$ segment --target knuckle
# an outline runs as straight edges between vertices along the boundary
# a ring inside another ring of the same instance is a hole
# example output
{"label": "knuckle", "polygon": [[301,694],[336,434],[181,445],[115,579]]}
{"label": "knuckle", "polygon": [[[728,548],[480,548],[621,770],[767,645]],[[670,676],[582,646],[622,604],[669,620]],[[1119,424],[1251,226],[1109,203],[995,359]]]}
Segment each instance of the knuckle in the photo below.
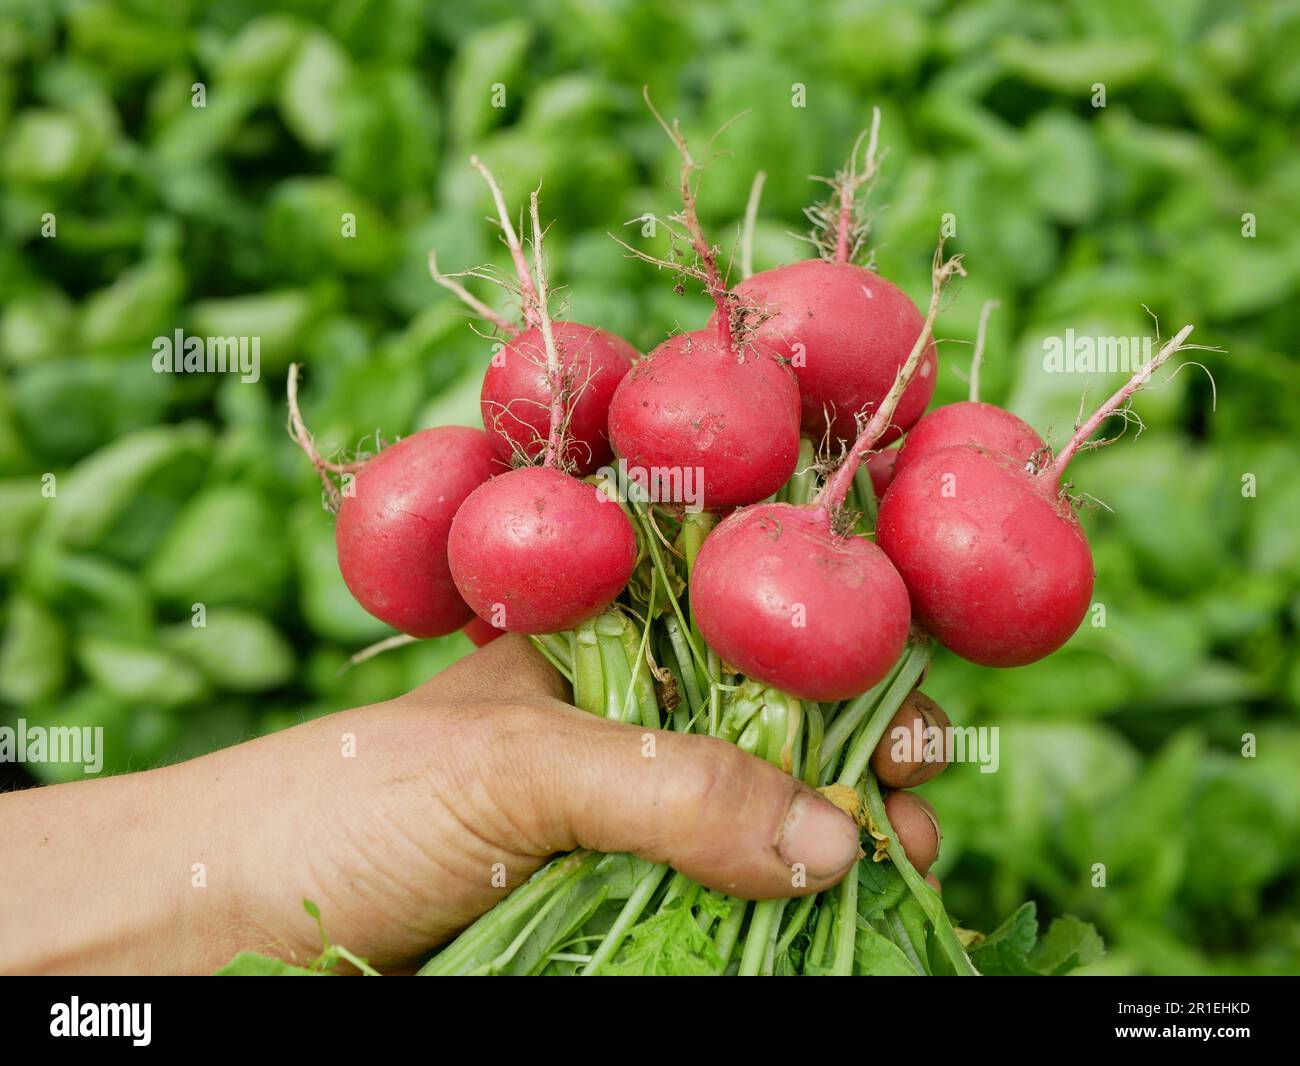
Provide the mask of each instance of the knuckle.
{"label": "knuckle", "polygon": [[721,809],[737,813],[745,806],[754,787],[756,769],[761,771],[762,765],[739,749],[718,738],[699,738],[699,742],[690,744],[689,769],[682,780],[673,783],[679,804],[687,812],[703,818]]}

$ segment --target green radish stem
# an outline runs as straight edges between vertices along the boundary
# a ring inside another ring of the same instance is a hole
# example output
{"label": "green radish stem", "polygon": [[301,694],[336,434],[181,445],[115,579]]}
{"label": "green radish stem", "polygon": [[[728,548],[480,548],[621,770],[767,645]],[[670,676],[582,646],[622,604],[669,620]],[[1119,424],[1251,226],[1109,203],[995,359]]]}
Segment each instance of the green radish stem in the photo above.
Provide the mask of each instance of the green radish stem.
{"label": "green radish stem", "polygon": [[612,959],[622,944],[629,930],[641,914],[669,871],[669,867],[661,865],[651,867],[640,880],[612,925],[579,975],[588,976],[597,975],[604,964]]}
{"label": "green radish stem", "polygon": [[793,505],[805,505],[814,498],[818,485],[819,476],[816,467],[816,457],[813,443],[808,437],[801,437],[796,465],[795,472],[787,483],[785,501]]}
{"label": "green radish stem", "polygon": [[683,904],[689,906],[700,888],[679,872],[675,872],[657,908],[657,913],[663,912],[668,905],[679,897],[688,896],[687,902]]}
{"label": "green radish stem", "polygon": [[[691,646],[707,648],[703,663],[704,673],[698,679],[701,685],[709,688],[709,735],[717,735],[720,713],[720,702],[721,664],[716,654],[705,645],[692,613],[690,624]],[[693,573],[696,560],[704,541],[716,523],[716,515],[706,512],[685,514],[682,529],[683,546],[686,559],[688,583]]]}
{"label": "green radish stem", "polygon": [[571,651],[567,633],[559,633],[557,634],[545,634],[538,636],[534,639],[546,646],[567,671],[572,669]]}
{"label": "green radish stem", "polygon": [[[627,697],[635,699],[641,724],[647,728],[658,729],[661,724],[657,697],[646,658],[651,623],[647,621],[645,628],[639,637],[631,621],[625,618],[622,633],[624,650],[631,667],[631,691]],[[650,610],[653,611],[653,601],[654,589],[652,585]]]}
{"label": "green radish stem", "polygon": [[707,656],[707,668],[710,680],[709,705],[709,734],[716,737],[721,715],[721,664],[719,658],[713,650],[709,649]]}
{"label": "green radish stem", "polygon": [[[563,891],[557,891],[542,904],[511,942],[498,956],[471,972],[470,976],[485,976],[500,972],[507,967],[531,935],[546,917],[562,900],[564,895]],[[593,853],[593,858],[600,858]]]}
{"label": "green radish stem", "polygon": [[552,862],[538,871],[521,886],[476,921],[445,949],[425,964],[418,972],[419,976],[459,974],[481,944],[492,941],[503,929],[508,929],[540,901],[575,880],[594,867],[601,855],[587,851],[577,851]]}
{"label": "green radish stem", "polygon": [[529,636],[530,642],[571,685],[574,680],[571,660],[569,653],[569,642],[567,634],[547,634],[540,636]]}
{"label": "green radish stem", "polygon": [[[819,967],[824,965],[825,954],[829,941],[833,923],[834,913],[831,903],[834,890],[821,894],[822,903],[818,913],[818,918],[808,956],[812,964]],[[856,875],[856,866],[853,872]]]}
{"label": "green radish stem", "polygon": [[587,712],[602,716],[606,713],[606,684],[599,643],[594,619],[578,624],[572,634],[573,687],[575,705]]}
{"label": "green radish stem", "polygon": [[807,741],[803,757],[802,778],[809,786],[816,787],[819,783],[822,747],[824,738],[824,717],[819,706],[814,701],[804,701],[804,708],[807,721]]}
{"label": "green radish stem", "polygon": [[878,501],[869,470],[864,464],[855,471],[854,480],[855,495],[862,512],[860,523],[869,531],[874,530],[877,517]]}
{"label": "green radish stem", "polygon": [[888,837],[888,855],[933,927],[938,942],[959,976],[978,976],[979,974],[959,940],[938,894],[910,863],[888,818],[880,789],[874,774],[868,773],[865,779],[865,797],[874,827]]}
{"label": "green radish stem", "polygon": [[594,621],[601,661],[606,681],[604,694],[605,717],[621,722],[631,720],[634,714],[639,717],[632,692],[633,687],[631,673],[622,641],[623,618],[615,612],[606,612]]}
{"label": "green radish stem", "polygon": [[762,686],[755,682],[748,681],[735,692],[729,695],[726,709],[722,717],[717,735],[731,742],[735,743],[753,719],[762,709]]}
{"label": "green radish stem", "polygon": [[888,725],[920,678],[930,660],[931,646],[928,638],[920,642],[910,644],[903,656],[900,667],[878,705],[854,735],[837,780],[839,784],[855,787],[866,770],[876,746]]}
{"label": "green radish stem", "polygon": [[905,651],[888,675],[870,690],[846,703],[827,728],[821,747],[821,784],[829,784],[829,775],[837,762],[843,748],[868,714],[873,710],[900,670],[903,659],[906,655]]}
{"label": "green radish stem", "polygon": [[795,769],[795,751],[802,724],[802,706],[800,702],[774,689],[764,689],[762,719],[766,743],[765,758],[786,772],[793,774]]}
{"label": "green radish stem", "polygon": [[[688,590],[690,581],[693,576],[696,560],[704,542],[716,523],[716,515],[707,512],[685,514],[682,526],[682,543],[687,569]],[[696,623],[692,609],[690,621],[691,633],[693,643],[700,647],[704,647],[705,643]],[[717,679],[711,676],[699,678],[702,685]]]}
{"label": "green radish stem", "polygon": [[766,940],[763,962],[760,972],[760,976],[773,976],[775,971],[776,955],[776,946],[784,913],[789,903],[788,899],[779,899],[770,902],[775,903],[774,914]]}
{"label": "green radish stem", "polygon": [[673,610],[674,615],[687,635],[687,642],[689,647],[691,660],[707,673],[708,667],[706,656],[692,638],[689,637],[689,625],[676,595],[671,587],[658,539],[654,531],[649,528],[649,521],[643,508],[629,496],[643,534],[643,538],[650,552],[653,562],[653,573],[658,574]]}
{"label": "green radish stem", "polygon": [[856,863],[836,889],[835,939],[834,954],[831,966],[832,976],[851,976],[853,967],[857,928],[857,907],[858,883]]}
{"label": "green radish stem", "polygon": [[[694,718],[692,711],[692,692],[696,703],[702,700],[694,686],[695,679],[693,670],[683,674],[671,640],[666,635],[661,641],[660,657],[676,684],[679,696],[677,705],[672,712],[672,728],[679,733],[689,732]],[[692,687],[688,690],[688,678]],[[669,620],[675,625],[675,620]]]}
{"label": "green radish stem", "polygon": [[[789,949],[794,940],[803,929],[812,910],[817,900],[817,894],[812,894],[802,898],[790,918],[776,945],[775,954],[778,958]],[[856,876],[856,866],[850,875]]]}
{"label": "green radish stem", "polygon": [[714,945],[722,965],[718,971],[720,976],[725,971],[729,964],[749,909],[749,901],[728,897],[730,908],[727,915],[720,923],[714,939]]}
{"label": "green radish stem", "polygon": [[773,925],[777,923],[780,911],[786,901],[769,899],[756,902],[747,932],[739,968],[738,976],[758,976],[763,967],[770,942]]}

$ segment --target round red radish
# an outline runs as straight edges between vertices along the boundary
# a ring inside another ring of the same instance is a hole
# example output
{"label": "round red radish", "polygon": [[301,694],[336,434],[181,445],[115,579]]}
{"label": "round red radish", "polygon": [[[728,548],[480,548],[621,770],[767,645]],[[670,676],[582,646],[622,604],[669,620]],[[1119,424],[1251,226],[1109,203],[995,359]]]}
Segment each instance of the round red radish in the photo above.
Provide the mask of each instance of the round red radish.
{"label": "round red radish", "polygon": [[979,446],[1025,463],[1037,452],[1045,448],[1045,443],[1032,427],[1013,413],[995,405],[976,401],[962,401],[940,407],[928,413],[915,424],[904,441],[894,469],[895,475],[922,455],[942,448],[961,444]]}
{"label": "round red radish", "polygon": [[475,646],[480,648],[485,646],[504,634],[505,630],[497,628],[487,621],[475,615],[465,625],[462,630],[468,638]]}
{"label": "round red radish", "polygon": [[983,448],[960,445],[925,453],[898,471],[880,505],[875,537],[906,582],[916,620],[942,644],[969,661],[988,666],[1007,667],[1035,662],[1059,648],[1077,629],[1091,603],[1094,575],[1091,551],[1074,511],[1060,493],[1055,476],[1028,473],[1023,461]]}
{"label": "round red radish", "polygon": [[616,452],[631,468],[680,474],[703,477],[702,506],[708,511],[719,511],[761,500],[775,493],[795,471],[799,446],[799,391],[791,372],[770,355],[751,347],[740,356],[723,342],[713,328],[677,335],[659,345],[624,378],[615,393],[609,409],[609,430]]}
{"label": "round red radish", "polygon": [[[611,456],[607,427],[607,413],[614,390],[640,354],[627,341],[603,329],[571,322],[553,322],[552,329],[566,386],[570,394],[563,460],[580,475],[589,474],[608,462]],[[551,393],[548,382],[546,353],[541,331],[533,326],[502,346],[485,373],[481,394],[482,417],[498,455],[509,464],[513,457],[523,454],[534,460],[543,454],[548,434]]]}
{"label": "round red radish", "polygon": [[871,453],[865,461],[877,499],[882,497],[894,475],[900,453],[897,448],[888,448],[881,451]]}
{"label": "round red radish", "polygon": [[462,627],[472,614],[457,592],[448,567],[447,544],[453,517],[464,500],[493,473],[501,470],[485,432],[467,427],[443,427],[420,431],[381,451],[360,469],[350,490],[343,494],[335,528],[339,568],[350,592],[366,611],[404,633],[421,638],[445,635]]}
{"label": "round red radish", "polygon": [[830,531],[825,511],[785,504],[761,504],[740,510],[721,522],[703,543],[692,574],[689,598],[694,618],[706,642],[730,667],[799,698],[821,701],[840,700],[861,694],[885,676],[904,648],[910,625],[908,594],[902,580],[884,553],[864,537],[838,537]]}
{"label": "round red radish", "polygon": [[[742,301],[772,314],[754,333],[764,346],[790,363],[799,381],[804,432],[818,440],[825,434],[829,417],[833,438],[851,442],[857,437],[856,414],[870,414],[885,396],[923,329],[924,316],[904,292],[882,277],[860,266],[809,259],[761,272],[740,283],[735,290]],[[935,346],[931,341],[916,375],[903,394],[887,431],[875,444],[882,447],[897,439],[921,416],[933,394],[937,373]]]}
{"label": "round red radish", "polygon": [[551,468],[525,467],[505,473],[480,486],[465,501],[453,520],[448,546],[449,563],[457,589],[479,617],[493,620],[507,631],[537,634],[568,630],[603,611],[627,585],[638,553],[634,531],[623,510],[592,486]]}

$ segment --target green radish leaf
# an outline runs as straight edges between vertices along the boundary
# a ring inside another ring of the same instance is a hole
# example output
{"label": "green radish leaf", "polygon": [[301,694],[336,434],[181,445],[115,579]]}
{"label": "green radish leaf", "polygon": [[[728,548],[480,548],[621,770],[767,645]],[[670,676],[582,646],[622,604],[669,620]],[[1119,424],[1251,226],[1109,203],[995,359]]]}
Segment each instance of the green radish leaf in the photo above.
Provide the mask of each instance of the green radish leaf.
{"label": "green radish leaf", "polygon": [[230,962],[215,972],[214,976],[335,976],[329,972],[292,965],[281,960],[253,952],[241,952]]}
{"label": "green radish leaf", "polygon": [[717,973],[722,964],[711,939],[700,927],[699,916],[722,920],[729,913],[730,904],[696,887],[686,896],[673,900],[652,917],[631,930],[626,944],[617,960],[605,968],[606,975],[641,976],[709,976]]}
{"label": "green radish leaf", "polygon": [[1045,975],[1064,975],[1077,968],[1095,961],[1104,954],[1104,942],[1095,927],[1073,916],[1067,915],[1054,920],[1046,933],[1029,955],[1028,962],[1032,968]]}
{"label": "green radish leaf", "polygon": [[854,974],[877,976],[918,976],[918,969],[903,951],[892,940],[878,932],[867,923],[860,919],[854,949]]}
{"label": "green radish leaf", "polygon": [[1033,948],[1037,935],[1036,903],[1026,902],[992,933],[969,950],[970,958],[981,974],[988,976],[1021,976],[1036,975],[1036,971],[1027,964],[1026,959]]}
{"label": "green radish leaf", "polygon": [[878,917],[897,904],[907,893],[907,886],[891,862],[858,862],[857,866],[859,882],[858,913],[863,919]]}
{"label": "green radish leaf", "polygon": [[597,876],[581,880],[558,906],[549,911],[506,966],[492,972],[503,975],[530,975],[546,967],[549,957],[579,931],[600,908],[608,897],[608,888]]}
{"label": "green radish leaf", "polygon": [[883,920],[889,937],[903,952],[913,966],[929,976],[930,970],[928,946],[928,927],[925,915],[916,899],[908,896],[884,916]]}

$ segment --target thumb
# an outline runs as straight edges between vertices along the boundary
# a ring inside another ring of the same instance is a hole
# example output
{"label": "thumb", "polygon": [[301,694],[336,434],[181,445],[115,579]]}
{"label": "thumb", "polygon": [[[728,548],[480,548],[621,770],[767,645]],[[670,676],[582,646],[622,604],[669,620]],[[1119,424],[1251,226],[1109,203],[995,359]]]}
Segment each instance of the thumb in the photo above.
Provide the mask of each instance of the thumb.
{"label": "thumb", "polygon": [[720,739],[683,735],[609,722],[555,701],[541,711],[549,721],[539,729],[507,732],[523,743],[508,742],[496,749],[512,770],[504,777],[529,793],[513,797],[516,811],[532,812],[515,826],[528,822],[528,843],[540,854],[580,847],[609,852],[627,851],[650,861],[665,863],[707,887],[748,899],[797,896],[825,889],[841,879],[859,854],[858,831],[852,820],[814,790],[771,765]]}

